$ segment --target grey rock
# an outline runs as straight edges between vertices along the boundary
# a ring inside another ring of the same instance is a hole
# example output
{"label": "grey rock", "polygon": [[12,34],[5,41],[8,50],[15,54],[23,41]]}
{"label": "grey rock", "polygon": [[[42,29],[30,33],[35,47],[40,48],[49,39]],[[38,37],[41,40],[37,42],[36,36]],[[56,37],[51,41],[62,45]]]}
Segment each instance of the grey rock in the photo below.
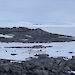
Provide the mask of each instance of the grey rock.
{"label": "grey rock", "polygon": [[71,59],[67,60],[64,60],[64,59],[60,57],[56,58],[52,58],[45,55],[47,54],[42,54],[41,56],[40,54],[38,58],[31,58],[31,59],[24,62],[24,61],[21,63],[16,62],[18,63],[12,63],[7,61],[9,60],[0,60],[0,75],[74,75],[74,74],[67,72],[70,71],[71,71],[75,69],[75,60],[69,60]]}
{"label": "grey rock", "polygon": [[[29,29],[24,27],[20,27],[18,28],[14,27],[12,28],[0,28],[0,33],[5,34],[3,35],[8,34],[13,34],[14,35],[12,40],[12,38],[4,39],[6,38],[0,38],[0,41],[3,42],[64,42],[69,41],[67,42],[71,41],[75,41],[75,38],[74,40],[72,36],[63,35],[57,34],[49,33],[43,30],[38,28],[36,29]],[[32,37],[27,37],[30,36]],[[29,36],[26,36],[27,35]],[[26,39],[28,40],[25,40]]]}

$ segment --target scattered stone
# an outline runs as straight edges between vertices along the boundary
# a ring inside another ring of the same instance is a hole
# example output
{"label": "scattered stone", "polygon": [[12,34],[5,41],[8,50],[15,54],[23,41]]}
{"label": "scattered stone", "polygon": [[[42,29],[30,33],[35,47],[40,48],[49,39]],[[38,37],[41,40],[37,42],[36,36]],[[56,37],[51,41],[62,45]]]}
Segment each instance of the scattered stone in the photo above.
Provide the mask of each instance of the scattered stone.
{"label": "scattered stone", "polygon": [[34,45],[36,46],[31,46],[19,47],[4,47],[7,48],[43,48],[54,47],[52,46],[46,46],[38,45]]}
{"label": "scattered stone", "polygon": [[18,55],[16,54],[10,54],[13,55]]}
{"label": "scattered stone", "polygon": [[75,59],[75,56],[72,56],[72,59]]}
{"label": "scattered stone", "polygon": [[70,52],[68,53],[72,53],[74,52]]}
{"label": "scattered stone", "polygon": [[60,51],[55,51],[58,52]]}
{"label": "scattered stone", "polygon": [[40,56],[37,54],[33,55],[36,56]]}
{"label": "scattered stone", "polygon": [[4,51],[7,52],[7,50]]}

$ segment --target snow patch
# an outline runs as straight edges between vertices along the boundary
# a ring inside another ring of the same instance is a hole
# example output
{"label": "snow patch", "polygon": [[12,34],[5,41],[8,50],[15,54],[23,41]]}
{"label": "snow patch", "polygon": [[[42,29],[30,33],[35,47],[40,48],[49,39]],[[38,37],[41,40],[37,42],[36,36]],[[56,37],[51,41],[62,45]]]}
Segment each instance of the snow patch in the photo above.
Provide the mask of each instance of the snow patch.
{"label": "snow patch", "polygon": [[10,34],[7,34],[3,35],[5,34],[0,34],[0,37],[9,38],[13,38],[14,35]]}
{"label": "snow patch", "polygon": [[75,71],[69,71],[67,72],[75,74]]}
{"label": "snow patch", "polygon": [[24,35],[27,37],[31,37],[33,36],[28,35]]}

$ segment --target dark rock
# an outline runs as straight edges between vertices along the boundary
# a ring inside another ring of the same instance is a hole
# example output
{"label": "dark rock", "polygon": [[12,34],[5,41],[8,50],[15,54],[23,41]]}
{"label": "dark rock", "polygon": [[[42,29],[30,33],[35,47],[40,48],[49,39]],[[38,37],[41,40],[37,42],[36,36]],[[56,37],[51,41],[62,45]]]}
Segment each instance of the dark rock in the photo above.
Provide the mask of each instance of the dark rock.
{"label": "dark rock", "polygon": [[68,53],[72,53],[74,52],[70,52]]}
{"label": "dark rock", "polygon": [[13,55],[18,55],[16,54],[10,54]]}
{"label": "dark rock", "polygon": [[48,58],[50,56],[47,54],[41,54],[41,56],[40,54],[38,58],[40,59],[41,57],[43,59],[44,58]]}
{"label": "dark rock", "polygon": [[64,60],[63,57],[53,58],[47,56],[47,54],[42,54],[41,56],[40,54],[38,58],[32,58],[29,60],[24,61],[21,63],[17,63],[19,62],[14,63],[14,62],[12,63],[8,60],[0,60],[0,75],[74,75],[74,74],[67,72],[70,71],[75,70],[75,60],[70,59],[68,60]]}
{"label": "dark rock", "polygon": [[36,56],[40,56],[37,54],[33,55]]}
{"label": "dark rock", "polygon": [[48,71],[44,70],[35,70],[32,75],[49,75]]}
{"label": "dark rock", "polygon": [[[43,43],[47,42],[45,43],[50,42],[66,42],[67,40],[67,42],[71,41],[75,41],[75,40],[73,40],[72,36],[63,35],[57,34],[49,33],[43,30],[38,28],[36,29],[30,29],[23,27],[18,27],[20,28],[15,27],[11,28],[0,28],[0,33],[5,34],[3,35],[9,34],[13,34],[14,35],[12,40],[12,38],[4,39],[6,38],[0,38],[0,41],[3,42],[19,42],[26,43],[30,42],[34,43],[35,42],[40,43],[38,42],[42,43],[45,42]],[[28,39],[26,40],[21,40],[23,39]],[[30,36],[32,37],[27,37]],[[29,36],[26,36],[27,35]]]}

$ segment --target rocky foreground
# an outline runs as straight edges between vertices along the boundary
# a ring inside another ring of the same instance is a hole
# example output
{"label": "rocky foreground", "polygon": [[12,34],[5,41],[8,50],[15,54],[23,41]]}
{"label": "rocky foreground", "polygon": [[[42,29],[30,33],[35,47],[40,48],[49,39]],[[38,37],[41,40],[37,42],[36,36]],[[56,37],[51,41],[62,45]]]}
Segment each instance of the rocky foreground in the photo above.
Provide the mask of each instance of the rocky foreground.
{"label": "rocky foreground", "polygon": [[48,55],[44,54],[41,55],[40,54],[38,58],[32,58],[28,60],[20,62],[15,62],[17,63],[13,62],[13,63],[9,61],[11,60],[2,60],[1,58],[0,63],[0,75],[75,75],[75,74],[74,74],[69,71],[74,71],[75,69],[75,60],[73,59],[66,60],[62,57],[55,58],[51,57],[48,57]]}

